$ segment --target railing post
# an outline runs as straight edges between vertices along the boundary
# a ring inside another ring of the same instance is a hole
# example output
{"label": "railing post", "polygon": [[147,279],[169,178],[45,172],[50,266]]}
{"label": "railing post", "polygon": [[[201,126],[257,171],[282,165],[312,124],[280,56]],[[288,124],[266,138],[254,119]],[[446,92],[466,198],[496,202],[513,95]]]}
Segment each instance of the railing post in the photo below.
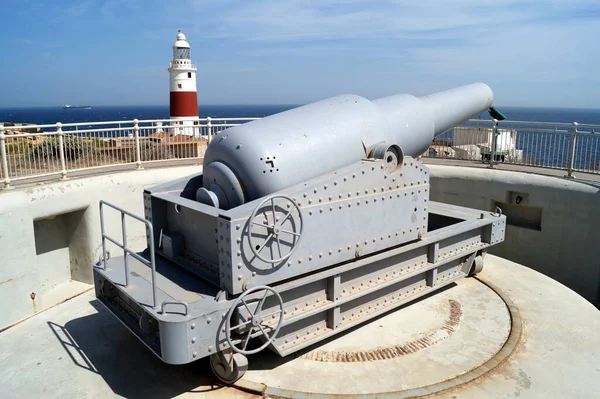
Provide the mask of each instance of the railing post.
{"label": "railing post", "polygon": [[137,169],[143,169],[142,165],[141,156],[140,140],[139,133],[139,123],[138,119],[134,119],[134,128],[133,126],[134,131],[135,143],[136,159]]}
{"label": "railing post", "polygon": [[207,144],[211,142],[212,138],[212,128],[211,117],[207,117],[207,133],[208,137]]}
{"label": "railing post", "polygon": [[578,123],[573,121],[572,128],[571,149],[569,157],[568,174],[563,177],[570,178],[576,178],[573,174],[574,164],[575,158],[576,142],[578,130],[577,129]]}
{"label": "railing post", "polygon": [[108,255],[106,245],[106,239],[104,219],[103,208],[103,201],[100,201],[99,204],[100,222],[102,251],[102,261],[103,269],[106,270],[106,262],[108,258]]}
{"label": "railing post", "polygon": [[10,189],[10,180],[8,167],[8,163],[6,145],[6,140],[5,129],[4,125],[0,125],[0,154],[2,165],[3,174],[4,182],[4,189]]}
{"label": "railing post", "polygon": [[122,234],[123,238],[123,254],[124,258],[125,278],[125,287],[129,286],[128,285],[129,279],[129,265],[128,261],[127,244],[126,220],[125,217],[126,215],[123,213],[121,213]]}
{"label": "railing post", "polygon": [[65,155],[64,146],[64,134],[62,130],[62,123],[58,122],[56,124],[57,133],[59,138],[59,155],[61,167],[61,176],[60,180],[67,180],[67,172]]}
{"label": "railing post", "polygon": [[494,158],[497,147],[498,125],[498,121],[497,119],[493,119],[492,138],[492,143],[490,157],[489,164],[489,168],[495,168],[494,163]]}

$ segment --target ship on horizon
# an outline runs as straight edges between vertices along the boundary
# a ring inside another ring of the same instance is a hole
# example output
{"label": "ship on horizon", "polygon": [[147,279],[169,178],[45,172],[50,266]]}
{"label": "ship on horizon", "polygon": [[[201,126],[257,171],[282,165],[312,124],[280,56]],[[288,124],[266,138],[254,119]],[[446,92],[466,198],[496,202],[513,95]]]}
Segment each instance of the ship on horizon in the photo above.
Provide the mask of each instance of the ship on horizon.
{"label": "ship on horizon", "polygon": [[91,109],[92,107],[88,105],[82,106],[72,105],[66,104],[61,108],[66,109]]}

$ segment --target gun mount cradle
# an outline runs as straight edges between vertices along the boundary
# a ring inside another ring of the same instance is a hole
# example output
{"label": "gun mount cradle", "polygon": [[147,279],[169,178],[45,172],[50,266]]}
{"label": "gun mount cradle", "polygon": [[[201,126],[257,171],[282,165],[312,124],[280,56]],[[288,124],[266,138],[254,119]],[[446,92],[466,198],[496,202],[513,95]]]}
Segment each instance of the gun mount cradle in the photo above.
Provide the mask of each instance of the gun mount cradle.
{"label": "gun mount cradle", "polygon": [[[232,383],[243,375],[248,365],[247,356],[267,348],[282,356],[287,356],[481,270],[487,249],[504,240],[506,217],[500,214],[429,201],[429,168],[403,152],[400,145],[388,142],[387,147],[369,146],[360,159],[326,170],[282,188],[272,185],[271,189],[252,196],[247,188],[230,184],[233,173],[205,166],[202,173],[148,188],[144,193],[145,218],[138,217],[106,202],[100,204],[104,256],[93,268],[96,296],[127,328],[165,363],[184,364],[209,356],[213,371],[223,382]],[[105,233],[104,206],[120,212],[123,226],[125,217],[133,217],[146,225],[148,248],[137,254],[128,248],[126,231],[123,227],[123,243]],[[108,241],[123,249],[124,256],[109,258],[106,247]],[[219,134],[230,142],[236,134],[225,131]]]}

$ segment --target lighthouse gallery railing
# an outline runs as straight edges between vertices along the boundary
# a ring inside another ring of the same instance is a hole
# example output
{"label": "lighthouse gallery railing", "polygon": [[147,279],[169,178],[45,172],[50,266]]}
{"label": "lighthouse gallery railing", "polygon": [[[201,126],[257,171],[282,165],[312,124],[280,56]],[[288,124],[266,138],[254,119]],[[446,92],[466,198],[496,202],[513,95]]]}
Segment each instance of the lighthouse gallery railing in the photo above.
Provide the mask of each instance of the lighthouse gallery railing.
{"label": "lighthouse gallery railing", "polygon": [[[202,159],[208,142],[224,129],[260,118],[190,118],[191,125],[173,123],[170,119],[95,122],[43,125],[0,125],[0,179],[5,189],[15,182],[34,180],[55,176],[65,179],[69,176],[102,168],[142,168],[146,165],[159,163],[163,164]],[[501,121],[496,128],[491,121],[477,119],[455,128],[435,139],[423,157],[526,165],[566,170],[569,177],[576,171],[600,173],[600,125],[568,123]]]}

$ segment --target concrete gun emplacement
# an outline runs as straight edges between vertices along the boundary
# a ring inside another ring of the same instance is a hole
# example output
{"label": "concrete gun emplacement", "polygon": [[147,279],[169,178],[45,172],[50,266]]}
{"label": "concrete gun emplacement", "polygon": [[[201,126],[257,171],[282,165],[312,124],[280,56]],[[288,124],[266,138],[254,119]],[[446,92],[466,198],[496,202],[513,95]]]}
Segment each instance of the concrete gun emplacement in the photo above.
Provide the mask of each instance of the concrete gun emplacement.
{"label": "concrete gun emplacement", "polygon": [[[94,266],[96,294],[100,301],[165,363],[184,364],[209,356],[214,375],[228,384],[242,377],[248,366],[247,356],[268,348],[283,357],[299,351],[469,275],[480,272],[488,248],[504,240],[506,218],[499,212],[458,207],[429,200],[429,169],[414,158],[425,152],[434,137],[491,108],[494,95],[486,84],[474,84],[419,98],[409,95],[398,95],[371,101],[352,95],[338,96],[224,130],[208,145],[201,173],[148,188],[144,193],[144,219],[105,202],[100,202],[104,257]],[[146,224],[147,248],[141,253],[132,252],[125,244],[105,234],[105,212],[116,212]],[[109,258],[106,246],[111,242],[128,255]]]}

